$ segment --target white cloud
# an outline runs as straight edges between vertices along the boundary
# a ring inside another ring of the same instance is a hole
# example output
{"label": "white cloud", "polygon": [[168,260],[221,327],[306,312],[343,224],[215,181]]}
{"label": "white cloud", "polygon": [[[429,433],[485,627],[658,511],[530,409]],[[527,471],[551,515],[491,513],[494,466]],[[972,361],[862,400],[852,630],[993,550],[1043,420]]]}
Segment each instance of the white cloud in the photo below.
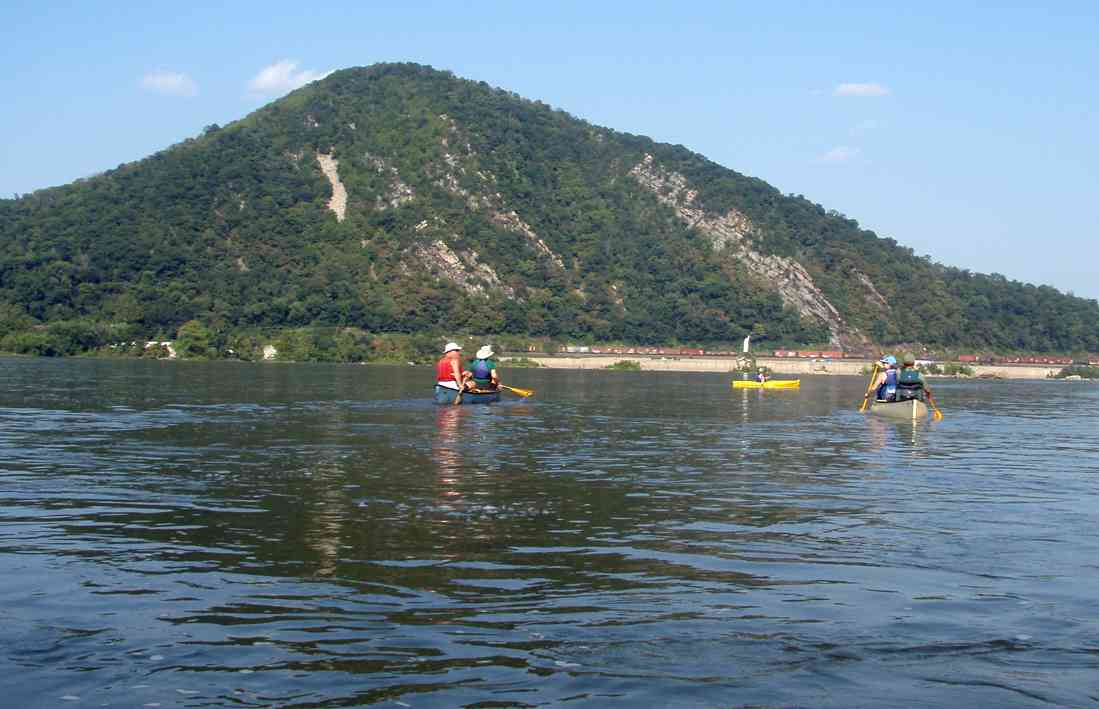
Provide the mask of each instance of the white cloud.
{"label": "white cloud", "polygon": [[841,145],[832,148],[819,157],[817,161],[822,163],[835,164],[848,162],[857,157],[862,152],[859,148],[845,145]]}
{"label": "white cloud", "polygon": [[319,72],[308,70],[298,70],[298,62],[289,60],[281,60],[264,68],[248,82],[247,87],[250,94],[257,95],[278,95],[286,93],[313,81],[323,78],[332,72]]}
{"label": "white cloud", "polygon": [[140,85],[143,89],[166,95],[185,97],[192,97],[198,95],[198,87],[195,81],[184,73],[167,71],[157,71],[146,74],[140,81]]}
{"label": "white cloud", "polygon": [[850,97],[878,97],[888,95],[890,92],[888,88],[878,83],[842,83],[837,85],[833,91],[833,96]]}

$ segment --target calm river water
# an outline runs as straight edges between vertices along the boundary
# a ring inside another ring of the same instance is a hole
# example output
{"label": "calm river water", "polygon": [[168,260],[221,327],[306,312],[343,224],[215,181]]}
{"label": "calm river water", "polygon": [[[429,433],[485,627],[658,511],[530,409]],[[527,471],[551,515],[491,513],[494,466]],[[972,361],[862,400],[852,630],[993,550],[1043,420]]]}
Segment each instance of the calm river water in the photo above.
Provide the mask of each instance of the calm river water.
{"label": "calm river water", "polygon": [[809,377],[796,392],[732,391],[723,375],[513,370],[512,384],[537,389],[536,398],[481,407],[439,408],[429,402],[430,373],[426,368],[0,359],[0,705],[7,707],[260,707],[621,705],[626,706],[1094,706],[1099,703],[1099,448],[1095,434],[1099,387],[1090,384],[946,382],[936,388],[946,417],[942,423],[894,424],[856,414],[864,382],[855,378]]}

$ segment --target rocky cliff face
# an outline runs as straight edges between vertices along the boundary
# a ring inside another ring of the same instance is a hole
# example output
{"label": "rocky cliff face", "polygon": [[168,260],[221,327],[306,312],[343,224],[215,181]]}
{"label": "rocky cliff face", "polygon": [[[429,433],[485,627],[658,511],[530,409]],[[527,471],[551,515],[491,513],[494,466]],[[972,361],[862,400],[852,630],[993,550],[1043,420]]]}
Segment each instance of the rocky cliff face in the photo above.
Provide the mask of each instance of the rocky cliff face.
{"label": "rocky cliff face", "polygon": [[[754,248],[752,236],[756,229],[745,215],[733,209],[724,214],[708,214],[696,201],[697,193],[682,174],[664,169],[658,165],[652,155],[647,155],[628,172],[642,187],[654,194],[659,201],[673,209],[678,218],[696,230],[708,240],[715,251],[734,259],[756,277],[761,286],[777,291],[785,303],[803,316],[815,319],[827,325],[835,346],[845,346],[854,341],[860,342],[865,339],[857,329],[848,325],[837,309],[817,286],[803,265],[793,258],[765,254]],[[864,285],[873,291],[881,302],[885,303],[868,278],[862,275]]]}
{"label": "rocky cliff face", "polygon": [[[499,290],[509,297],[515,296],[513,289],[502,283],[494,269],[481,261],[475,250],[458,253],[440,238],[430,243],[413,247],[413,262],[418,266],[420,271],[429,273],[438,278],[445,278],[460,288],[463,292],[473,295],[483,295],[492,290]],[[406,264],[410,276],[412,269]]]}
{"label": "rocky cliff face", "polygon": [[[430,171],[436,177],[435,184],[462,198],[471,209],[485,213],[491,221],[506,230],[523,235],[541,257],[550,260],[559,270],[564,268],[563,261],[516,211],[508,208],[501,193],[495,187],[498,180],[492,172],[478,167],[478,157],[467,140],[463,139],[456,123],[447,114],[438,116],[447,125],[447,134],[441,138],[440,143],[444,151],[442,164],[430,166]],[[471,190],[464,187],[462,183],[475,185]]]}

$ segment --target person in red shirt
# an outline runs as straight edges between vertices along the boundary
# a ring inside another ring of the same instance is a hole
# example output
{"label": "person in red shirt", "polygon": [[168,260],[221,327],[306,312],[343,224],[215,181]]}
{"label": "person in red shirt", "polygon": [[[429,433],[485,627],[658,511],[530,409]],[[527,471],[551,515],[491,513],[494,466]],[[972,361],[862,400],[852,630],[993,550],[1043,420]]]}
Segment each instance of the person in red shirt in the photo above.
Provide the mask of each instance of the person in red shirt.
{"label": "person in red shirt", "polygon": [[436,376],[435,397],[436,403],[460,403],[461,392],[466,388],[471,374],[463,370],[461,364],[461,346],[454,342],[448,342],[444,349],[444,356],[436,363]]}

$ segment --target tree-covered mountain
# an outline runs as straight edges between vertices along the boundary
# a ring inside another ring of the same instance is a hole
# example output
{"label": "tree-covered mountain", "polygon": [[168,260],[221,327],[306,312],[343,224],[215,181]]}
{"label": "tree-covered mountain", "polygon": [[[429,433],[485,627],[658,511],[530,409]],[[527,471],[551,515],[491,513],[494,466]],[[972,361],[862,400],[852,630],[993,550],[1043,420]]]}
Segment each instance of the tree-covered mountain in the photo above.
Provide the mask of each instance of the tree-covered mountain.
{"label": "tree-covered mountain", "polygon": [[653,343],[734,341],[753,331],[776,343],[860,346],[872,341],[1011,350],[1056,351],[1099,350],[1099,304],[1060,292],[939,265],[799,196],[784,195],[761,180],[738,174],[684,148],[592,125],[536,101],[419,65],[391,64],[337,71],[225,127],[210,126],[199,137],[89,179],[0,203],[0,348],[33,350],[46,334],[61,332],[82,347],[163,333],[173,336],[184,323],[214,333],[342,326],[370,332],[478,332]]}

